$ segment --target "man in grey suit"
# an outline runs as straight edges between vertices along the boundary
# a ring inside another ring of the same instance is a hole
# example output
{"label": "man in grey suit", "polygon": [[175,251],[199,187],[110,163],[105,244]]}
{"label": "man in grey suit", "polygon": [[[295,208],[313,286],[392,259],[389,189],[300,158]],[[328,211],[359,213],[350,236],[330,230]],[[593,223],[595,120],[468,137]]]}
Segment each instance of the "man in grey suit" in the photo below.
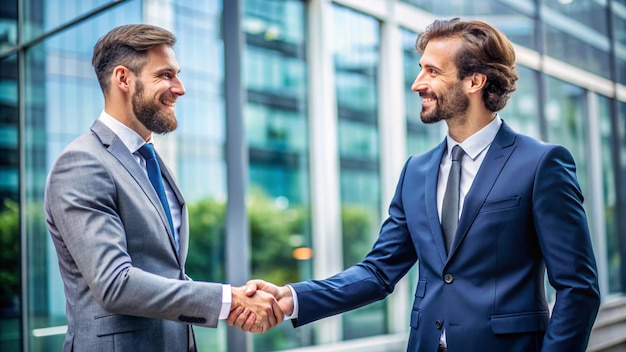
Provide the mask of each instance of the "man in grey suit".
{"label": "man in grey suit", "polygon": [[282,321],[283,315],[274,297],[264,292],[248,298],[242,288],[216,283],[192,281],[186,276],[184,268],[189,243],[187,205],[171,173],[158,155],[150,157],[144,150],[152,149],[152,134],[172,132],[177,126],[174,108],[177,99],[186,93],[178,75],[180,69],[172,47],[176,40],[173,34],[159,27],[148,25],[128,25],[115,28],[99,40],[95,46],[92,60],[105,100],[104,109],[89,131],[76,139],[61,153],[51,170],[46,184],[45,209],[48,227],[58,255],[58,261],[65,288],[68,329],[63,347],[63,351],[192,351],[196,349],[192,325],[216,327],[219,319],[242,314],[248,323],[254,325],[253,332],[264,332]]}

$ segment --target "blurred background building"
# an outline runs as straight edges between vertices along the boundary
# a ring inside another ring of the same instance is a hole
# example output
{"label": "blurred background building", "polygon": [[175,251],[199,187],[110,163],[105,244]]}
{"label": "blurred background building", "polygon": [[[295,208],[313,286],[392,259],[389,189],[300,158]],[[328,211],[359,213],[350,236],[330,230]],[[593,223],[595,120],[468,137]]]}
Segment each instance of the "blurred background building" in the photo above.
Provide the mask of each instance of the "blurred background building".
{"label": "blurred background building", "polygon": [[[187,271],[195,279],[243,284],[249,277],[262,278],[281,284],[303,279],[327,277],[361,260],[376,237],[404,161],[409,155],[427,150],[445,138],[445,124],[423,126],[419,117],[421,99],[409,89],[420,68],[414,46],[417,34],[436,18],[464,17],[485,20],[503,31],[515,44],[520,77],[517,91],[500,116],[518,131],[568,147],[575,156],[598,263],[603,303],[591,340],[589,351],[623,351],[626,338],[626,140],[626,0],[156,0],[3,0],[0,9],[0,347],[2,351],[59,351],[66,328],[64,295],[53,246],[46,230],[42,208],[44,181],[51,164],[66,144],[89,128],[103,107],[103,97],[90,64],[93,45],[100,36],[119,24],[150,23],[170,29],[179,37],[175,47],[187,93],[178,103],[179,130],[157,139],[158,149],[175,172],[189,204],[192,241]],[[416,276],[413,270],[387,300],[294,330],[288,322],[263,335],[244,334],[221,323],[218,329],[196,328],[201,351],[404,351]]]}

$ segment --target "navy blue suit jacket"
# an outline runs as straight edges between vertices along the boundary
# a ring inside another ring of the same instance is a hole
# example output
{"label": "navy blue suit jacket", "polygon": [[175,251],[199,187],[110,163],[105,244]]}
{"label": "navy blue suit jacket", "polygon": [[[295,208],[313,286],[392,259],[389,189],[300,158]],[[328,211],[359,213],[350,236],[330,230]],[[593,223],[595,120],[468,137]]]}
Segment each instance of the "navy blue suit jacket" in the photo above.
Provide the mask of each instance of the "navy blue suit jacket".
{"label": "navy blue suit jacket", "polygon": [[[405,165],[389,208],[389,214],[371,251],[362,262],[328,279],[307,281],[292,285],[298,296],[299,314],[293,325],[298,326],[359,307],[384,298],[393,291],[395,284],[418,262],[419,274],[410,321],[408,351],[435,352],[444,327],[450,352],[495,351],[584,351],[600,302],[596,265],[573,158],[564,147],[546,143],[515,133],[504,122],[488,151],[467,195],[455,238],[450,253],[446,253],[436,202],[436,193],[439,164],[446,147],[445,141],[430,151],[411,157]],[[544,280],[546,269],[549,281],[556,291],[556,301],[551,314],[546,300]]]}

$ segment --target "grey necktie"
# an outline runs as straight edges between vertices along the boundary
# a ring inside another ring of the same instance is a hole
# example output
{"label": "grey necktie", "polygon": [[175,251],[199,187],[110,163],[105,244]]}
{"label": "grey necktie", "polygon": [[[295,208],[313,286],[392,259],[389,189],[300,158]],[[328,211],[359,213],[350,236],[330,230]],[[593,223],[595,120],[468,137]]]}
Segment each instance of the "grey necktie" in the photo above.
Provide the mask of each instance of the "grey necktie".
{"label": "grey necktie", "polygon": [[458,145],[455,145],[452,149],[451,155],[452,161],[442,205],[442,226],[446,247],[446,253],[450,250],[457,228],[459,216],[460,184],[462,158],[465,153],[463,149]]}

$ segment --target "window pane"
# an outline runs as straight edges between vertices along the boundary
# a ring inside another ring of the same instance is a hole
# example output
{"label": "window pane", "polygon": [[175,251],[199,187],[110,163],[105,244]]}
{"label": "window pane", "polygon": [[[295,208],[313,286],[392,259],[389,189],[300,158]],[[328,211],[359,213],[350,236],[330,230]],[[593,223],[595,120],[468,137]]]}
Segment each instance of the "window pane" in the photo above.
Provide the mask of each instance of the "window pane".
{"label": "window pane", "polygon": [[605,217],[604,221],[606,234],[607,262],[607,271],[609,293],[617,293],[622,291],[622,285],[620,276],[621,258],[617,225],[618,219],[617,208],[617,191],[612,157],[613,153],[611,143],[612,132],[610,110],[611,100],[603,96],[598,96],[598,108],[601,155],[602,161],[602,180],[604,205],[603,203]]}
{"label": "window pane", "polygon": [[607,14],[606,4],[602,4],[602,1],[592,0],[578,0],[574,1],[554,0],[542,0],[541,3],[551,10],[553,10],[571,20],[573,20],[596,32],[605,36],[608,36],[608,30],[606,18]]}
{"label": "window pane", "polygon": [[[342,34],[334,37],[333,54],[334,58],[338,116],[338,142],[340,157],[340,194],[342,210],[342,221],[344,266],[348,267],[361,261],[370,249],[377,235],[380,222],[380,192],[378,112],[377,85],[377,71],[380,60],[379,53],[380,42],[379,23],[374,18],[334,5],[333,10],[334,31]],[[380,302],[342,315],[344,339],[350,339],[386,333],[386,311],[384,302]]]}
{"label": "window pane", "polygon": [[546,54],[555,58],[571,64],[589,72],[610,78],[610,57],[609,53],[610,45],[607,35],[608,31],[607,11],[605,7],[592,0],[572,1],[564,5],[557,0],[542,0],[544,5],[541,10],[541,14],[544,21],[545,45]]}
{"label": "window pane", "polygon": [[617,81],[622,84],[626,85],[626,17],[626,10],[622,18],[615,13],[613,15],[614,42],[616,55],[617,73]]}
{"label": "window pane", "polygon": [[17,0],[3,0],[2,5],[0,8],[0,54],[14,47],[17,43]]}
{"label": "window pane", "polygon": [[416,50],[415,45],[417,34],[407,30],[402,30],[402,42],[404,75],[405,99],[407,126],[407,151],[409,155],[424,152],[432,148],[442,141],[445,135],[444,131],[445,127],[443,123],[437,124],[426,124],[421,121],[421,106],[422,100],[419,95],[411,90],[411,86],[420,71],[419,61],[420,57]]}
{"label": "window pane", "polygon": [[[618,234],[617,239],[618,245],[615,249],[620,250],[619,255],[614,252],[609,252],[607,256],[609,261],[609,266],[614,268],[609,268],[609,273],[616,272],[619,278],[616,283],[610,281],[610,291],[614,289],[623,292],[626,284],[626,266],[623,259],[626,258],[626,237],[622,234]],[[618,116],[620,143],[621,143],[619,151],[621,155],[621,161],[620,170],[617,171],[620,178],[620,184],[618,185],[620,189],[621,203],[620,203],[622,211],[625,203],[624,196],[624,190],[626,190],[626,168],[624,168],[624,155],[626,155],[626,142],[625,138],[626,124],[626,102],[619,103]],[[608,242],[607,247],[612,245],[615,243]]]}
{"label": "window pane", "polygon": [[[116,2],[111,0],[29,0],[24,2],[24,16],[26,24],[24,28],[24,37],[21,41],[28,41],[42,34],[74,20],[90,12],[99,7]],[[131,15],[140,16],[141,10],[132,14],[127,14],[126,16]]]}
{"label": "window pane", "polygon": [[563,145],[569,149],[573,156],[576,163],[577,169],[576,175],[581,186],[583,194],[587,194],[587,156],[586,152],[587,144],[587,139],[585,127],[585,91],[581,88],[559,80],[554,78],[548,77],[547,82],[548,89],[545,110],[545,114],[547,122],[547,141]]}
{"label": "window pane", "polygon": [[[252,275],[280,285],[312,278],[308,123],[307,108],[307,69],[305,51],[306,24],[305,15],[306,3],[301,0],[276,1],[272,0],[244,0],[243,28],[245,35],[245,50],[242,64],[247,100],[244,110],[246,136],[249,149],[249,168],[250,190],[248,207],[251,235]],[[313,343],[311,325],[296,330],[289,324],[282,324],[267,333],[253,336],[255,351],[272,351],[309,345]]]}
{"label": "window pane", "polygon": [[21,270],[20,261],[19,190],[18,109],[18,68],[16,55],[12,55],[0,61],[0,225],[0,347],[8,352],[19,351],[20,346],[21,310]]}
{"label": "window pane", "polygon": [[512,94],[504,109],[499,114],[508,124],[518,132],[537,138],[541,138],[539,120],[540,112],[540,108],[537,95],[538,87],[538,72],[525,67],[517,65],[517,71],[519,78],[516,83],[517,89]]}
{"label": "window pane", "polygon": [[[225,135],[225,116],[223,91],[224,69],[223,57],[224,53],[222,36],[220,28],[222,9],[220,0],[203,1],[180,1],[164,6],[162,2],[146,1],[143,6],[153,6],[155,10],[150,20],[167,23],[171,21],[177,40],[174,49],[181,67],[180,77],[185,87],[186,92],[176,105],[179,128],[166,138],[171,138],[169,166],[174,170],[183,194],[188,205],[190,245],[186,265],[186,272],[192,279],[200,281],[225,282],[225,229],[227,193],[226,165],[224,157]],[[226,351],[226,324],[220,324],[217,329],[195,328],[194,332],[199,351]]]}
{"label": "window pane", "polygon": [[531,48],[538,48],[535,32],[535,26],[533,18],[536,12],[535,4],[533,0],[463,1],[465,0],[400,0],[416,6],[437,16],[454,17],[475,18],[485,20],[503,32],[513,42]]}

